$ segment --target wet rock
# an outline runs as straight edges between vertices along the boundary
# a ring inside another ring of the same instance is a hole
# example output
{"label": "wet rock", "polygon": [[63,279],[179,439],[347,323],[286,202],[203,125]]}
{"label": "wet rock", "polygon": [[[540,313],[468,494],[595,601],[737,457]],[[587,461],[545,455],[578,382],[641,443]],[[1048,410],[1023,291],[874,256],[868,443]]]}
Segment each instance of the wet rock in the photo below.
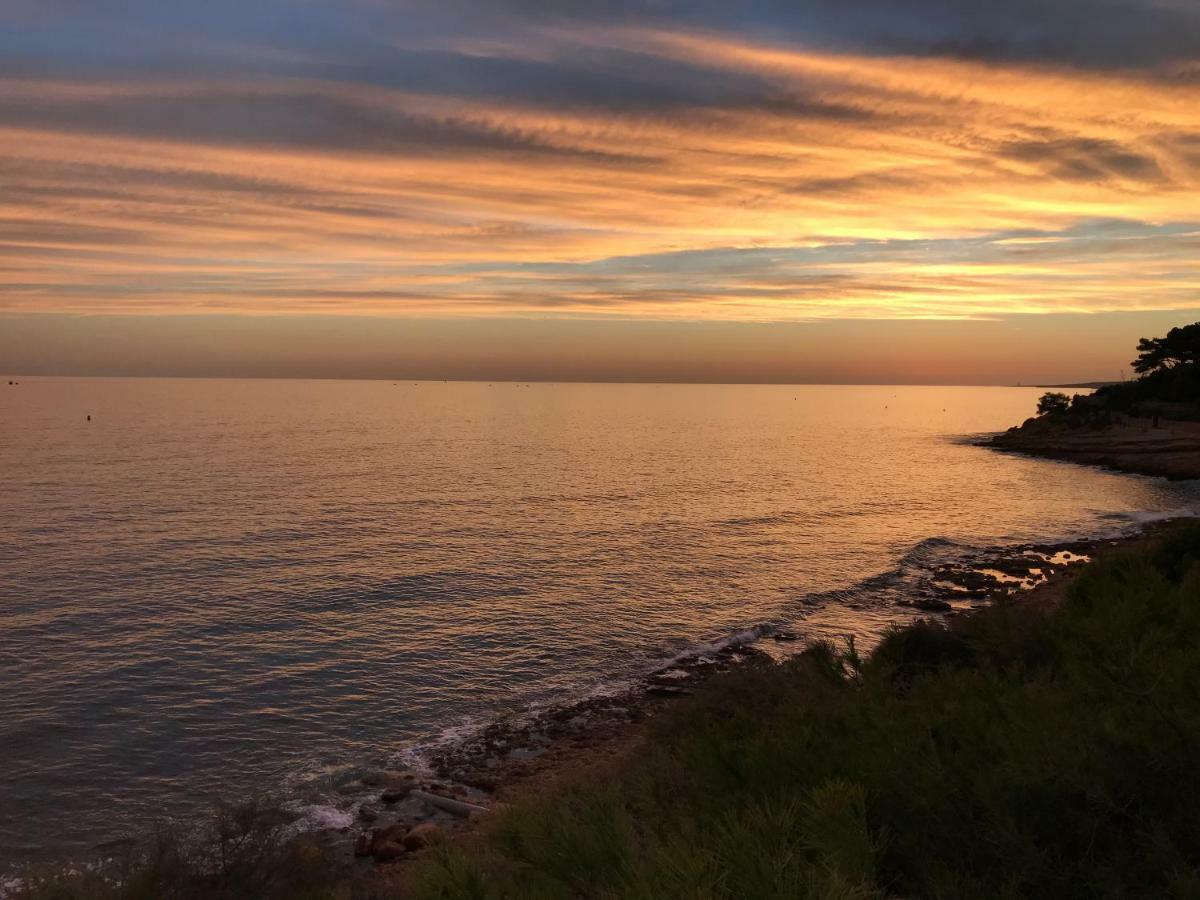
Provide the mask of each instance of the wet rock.
{"label": "wet rock", "polygon": [[799,639],[797,633],[789,631],[780,631],[773,634],[772,636],[775,641],[782,642],[793,642]]}
{"label": "wet rock", "polygon": [[402,839],[403,847],[410,851],[420,850],[442,839],[442,830],[436,823],[428,822],[415,826]]}
{"label": "wet rock", "polygon": [[379,819],[379,812],[375,807],[364,804],[359,807],[358,812],[359,819],[366,823],[372,823]]}
{"label": "wet rock", "polygon": [[1007,558],[1002,557],[989,562],[989,567],[1012,577],[1026,577],[1033,568],[1043,564],[1042,561],[1025,557]]}

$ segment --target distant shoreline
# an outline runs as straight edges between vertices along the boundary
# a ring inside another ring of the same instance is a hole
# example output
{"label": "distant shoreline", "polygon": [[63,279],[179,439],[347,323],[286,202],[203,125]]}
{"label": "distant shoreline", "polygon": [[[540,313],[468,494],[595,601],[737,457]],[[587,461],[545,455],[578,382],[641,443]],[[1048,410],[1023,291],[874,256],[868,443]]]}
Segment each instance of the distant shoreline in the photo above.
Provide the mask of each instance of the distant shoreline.
{"label": "distant shoreline", "polygon": [[1048,384],[1026,385],[1030,387],[1036,387],[1040,389],[1062,389],[1066,388],[1083,389],[1096,389],[1122,383],[1117,381],[1095,381],[1091,382],[1070,383],[1056,384]]}

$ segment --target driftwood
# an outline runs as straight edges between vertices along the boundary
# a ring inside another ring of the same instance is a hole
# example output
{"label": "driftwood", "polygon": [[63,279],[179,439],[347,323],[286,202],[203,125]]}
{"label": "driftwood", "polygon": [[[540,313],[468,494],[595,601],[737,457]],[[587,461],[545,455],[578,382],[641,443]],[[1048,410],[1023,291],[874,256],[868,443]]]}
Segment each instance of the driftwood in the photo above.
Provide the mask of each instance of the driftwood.
{"label": "driftwood", "polygon": [[461,817],[468,817],[474,813],[483,813],[489,810],[485,807],[451,798],[429,793],[421,790],[413,790],[409,796],[423,801],[434,807]]}

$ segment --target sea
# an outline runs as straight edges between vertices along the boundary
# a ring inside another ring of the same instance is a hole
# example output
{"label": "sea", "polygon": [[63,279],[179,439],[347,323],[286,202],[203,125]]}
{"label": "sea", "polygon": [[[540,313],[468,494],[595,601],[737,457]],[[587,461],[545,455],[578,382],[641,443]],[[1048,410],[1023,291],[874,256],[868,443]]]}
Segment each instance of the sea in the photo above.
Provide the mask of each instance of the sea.
{"label": "sea", "polygon": [[914,573],[990,548],[1117,534],[1200,507],[1199,483],[1167,481],[990,451],[973,442],[1032,415],[1039,388],[394,382],[390,381],[21,378],[0,388],[0,868],[80,854],[164,822],[193,819],[218,799],[277,794],[311,827],[345,824],[353,813],[340,789],[372,766],[420,765],[423,755],[492,721],[619,686],[679,655],[786,627],[805,637],[853,634],[868,644],[901,615],[897,596]]}

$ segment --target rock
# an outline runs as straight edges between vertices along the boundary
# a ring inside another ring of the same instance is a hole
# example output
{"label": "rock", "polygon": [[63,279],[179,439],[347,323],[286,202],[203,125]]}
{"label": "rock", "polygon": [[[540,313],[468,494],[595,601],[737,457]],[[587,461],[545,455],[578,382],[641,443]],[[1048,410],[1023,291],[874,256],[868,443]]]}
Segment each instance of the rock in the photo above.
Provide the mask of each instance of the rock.
{"label": "rock", "polygon": [[380,798],[383,803],[390,805],[397,803],[407,798],[410,794],[412,790],[411,786],[395,787],[389,788],[381,793]]}
{"label": "rock", "polygon": [[361,821],[368,823],[375,822],[379,817],[379,811],[371,806],[364,804],[358,808],[358,815]]}
{"label": "rock", "polygon": [[498,785],[496,779],[490,777],[482,774],[472,774],[463,778],[464,783],[471,787],[475,788],[486,793],[492,793],[497,789]]}
{"label": "rock", "polygon": [[407,833],[402,840],[403,845],[407,850],[414,851],[422,849],[440,840],[442,836],[441,828],[436,823],[428,822],[416,826]]}
{"label": "rock", "polygon": [[359,835],[354,846],[354,856],[360,858],[366,857],[372,855],[372,836],[365,832]]}
{"label": "rock", "polygon": [[797,633],[789,631],[780,631],[773,634],[773,639],[779,642],[792,642],[798,640],[798,636]]}
{"label": "rock", "polygon": [[387,843],[399,841],[408,828],[403,823],[394,823],[386,827],[372,830],[369,845],[371,855],[375,855],[376,851]]}
{"label": "rock", "polygon": [[405,855],[407,849],[405,845],[396,841],[387,841],[373,849],[372,855],[377,862],[385,863],[395,861]]}

